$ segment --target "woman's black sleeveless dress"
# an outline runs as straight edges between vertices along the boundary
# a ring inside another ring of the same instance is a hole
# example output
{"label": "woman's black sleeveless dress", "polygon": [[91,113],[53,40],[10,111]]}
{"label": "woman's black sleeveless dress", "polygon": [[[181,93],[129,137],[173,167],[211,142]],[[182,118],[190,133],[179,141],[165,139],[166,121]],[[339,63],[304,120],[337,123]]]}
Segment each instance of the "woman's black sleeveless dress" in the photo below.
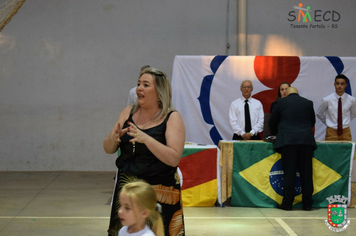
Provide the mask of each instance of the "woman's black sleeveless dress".
{"label": "woman's black sleeveless dress", "polygon": [[[166,236],[185,235],[183,211],[182,206],[180,184],[180,179],[177,171],[177,167],[172,167],[165,164],[155,157],[144,144],[135,142],[135,151],[133,153],[133,145],[128,141],[133,138],[126,134],[121,138],[120,149],[121,154],[116,161],[118,170],[114,192],[109,228],[108,233],[112,236],[117,236],[119,230],[122,226],[118,216],[119,203],[118,199],[120,190],[124,184],[133,179],[143,179],[155,188],[157,195],[157,201],[162,207],[162,215],[164,226]],[[170,112],[162,123],[154,127],[141,130],[160,142],[166,144],[165,134],[167,121],[172,112]],[[131,114],[125,123],[123,128],[128,127],[127,121],[133,122]]]}

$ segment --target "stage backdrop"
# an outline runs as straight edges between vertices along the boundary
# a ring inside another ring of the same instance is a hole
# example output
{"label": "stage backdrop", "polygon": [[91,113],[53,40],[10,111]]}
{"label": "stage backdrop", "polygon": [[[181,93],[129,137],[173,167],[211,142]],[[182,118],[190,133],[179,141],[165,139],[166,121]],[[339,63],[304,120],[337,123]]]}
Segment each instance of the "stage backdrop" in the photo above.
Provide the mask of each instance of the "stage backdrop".
{"label": "stage backdrop", "polygon": [[[356,57],[323,57],[245,56],[176,56],[174,61],[172,78],[173,104],[182,115],[186,128],[186,140],[198,143],[218,145],[219,140],[231,140],[233,134],[229,122],[229,109],[231,102],[241,96],[240,85],[243,80],[248,79],[253,82],[252,96],[262,102],[265,113],[269,113],[271,103],[276,99],[278,86],[282,81],[287,81],[298,89],[300,95],[313,101],[316,113],[322,98],[334,92],[334,79],[337,74],[343,73],[351,80],[346,92],[352,95],[352,89],[356,87]],[[324,140],[326,126],[317,118],[315,129],[315,136],[317,140]],[[353,138],[356,138],[356,124],[353,120],[351,127]]]}

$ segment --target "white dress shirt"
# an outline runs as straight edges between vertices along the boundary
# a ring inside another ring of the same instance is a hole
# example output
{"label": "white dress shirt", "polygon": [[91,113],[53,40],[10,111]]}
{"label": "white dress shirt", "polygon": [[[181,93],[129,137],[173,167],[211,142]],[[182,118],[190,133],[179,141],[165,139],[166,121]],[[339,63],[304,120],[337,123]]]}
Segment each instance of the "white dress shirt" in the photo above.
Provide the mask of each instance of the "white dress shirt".
{"label": "white dress shirt", "polygon": [[[333,93],[321,99],[323,100],[317,112],[317,117],[328,127],[337,130],[338,103],[338,100],[340,96],[335,93]],[[346,93],[341,96],[342,106],[342,117],[343,129],[347,128],[350,124],[352,119],[356,117],[356,98],[351,96]]]}
{"label": "white dress shirt", "polygon": [[[232,102],[230,107],[229,114],[230,124],[234,134],[241,136],[249,131],[245,132],[245,114],[244,110],[245,102],[246,98],[238,98]],[[262,103],[258,100],[251,97],[248,100],[252,130],[249,132],[254,135],[258,133],[263,131],[264,119],[264,115]]]}
{"label": "white dress shirt", "polygon": [[128,106],[135,103],[137,99],[136,88],[135,86],[134,88],[132,88],[129,92],[128,98],[127,101],[126,106]]}
{"label": "white dress shirt", "polygon": [[118,234],[118,236],[155,236],[155,235],[151,229],[146,225],[144,229],[140,231],[133,233],[129,233],[128,230],[128,226],[123,226],[120,230]]}

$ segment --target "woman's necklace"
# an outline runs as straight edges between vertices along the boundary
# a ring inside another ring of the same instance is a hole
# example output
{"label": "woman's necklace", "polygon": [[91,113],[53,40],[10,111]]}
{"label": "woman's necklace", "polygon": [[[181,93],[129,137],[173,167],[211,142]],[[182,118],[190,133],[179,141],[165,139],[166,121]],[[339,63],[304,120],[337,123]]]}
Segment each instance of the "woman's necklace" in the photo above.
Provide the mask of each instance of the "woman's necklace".
{"label": "woman's necklace", "polygon": [[[141,125],[140,129],[144,129],[146,126],[147,125],[153,120],[160,111],[159,109],[151,118],[152,119],[150,119],[142,125]],[[140,108],[139,113],[136,123],[138,124],[139,122],[140,117],[141,113],[142,110]],[[135,154],[135,142],[132,142],[133,148],[133,154]]]}
{"label": "woman's necklace", "polygon": [[[155,119],[157,115],[160,111],[159,109],[149,120],[144,123],[145,124],[140,125],[140,129],[143,129]],[[137,123],[139,123],[140,118],[142,110],[140,108],[139,113],[137,120]]]}

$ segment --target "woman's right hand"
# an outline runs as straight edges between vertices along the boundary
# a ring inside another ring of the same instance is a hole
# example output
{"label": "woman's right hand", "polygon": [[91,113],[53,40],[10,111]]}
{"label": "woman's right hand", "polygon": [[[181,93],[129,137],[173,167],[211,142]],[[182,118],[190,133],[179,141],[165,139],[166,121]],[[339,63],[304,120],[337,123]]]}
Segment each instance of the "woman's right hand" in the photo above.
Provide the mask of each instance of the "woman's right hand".
{"label": "woman's right hand", "polygon": [[115,153],[118,149],[121,142],[121,138],[128,130],[128,128],[123,129],[121,128],[123,123],[129,116],[130,111],[130,107],[126,107],[121,113],[118,118],[114,126],[109,134],[105,139],[103,143],[103,147],[105,152],[109,154],[111,154]]}
{"label": "woman's right hand", "polygon": [[118,121],[117,123],[112,131],[110,135],[111,136],[111,140],[117,144],[118,145],[120,144],[121,140],[122,139],[120,139],[122,135],[120,135],[120,124]]}
{"label": "woman's right hand", "polygon": [[116,143],[118,145],[120,145],[121,139],[121,138],[128,130],[128,128],[122,129],[121,128],[120,124],[118,121],[117,123],[113,129],[110,135],[111,135],[111,137],[112,141]]}

